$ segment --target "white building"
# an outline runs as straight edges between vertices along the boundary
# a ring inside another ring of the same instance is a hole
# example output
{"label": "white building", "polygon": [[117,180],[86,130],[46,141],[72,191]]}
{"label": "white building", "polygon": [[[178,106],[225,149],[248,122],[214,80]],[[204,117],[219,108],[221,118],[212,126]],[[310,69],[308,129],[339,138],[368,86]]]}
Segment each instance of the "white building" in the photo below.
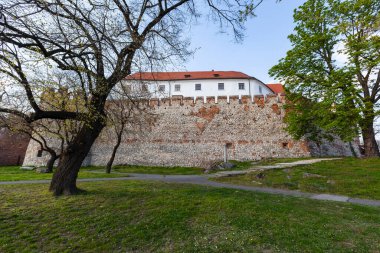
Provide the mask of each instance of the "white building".
{"label": "white building", "polygon": [[241,72],[231,71],[196,71],[192,72],[138,72],[127,77],[124,82],[124,86],[133,94],[148,94],[153,98],[160,98],[176,96],[191,97],[224,96],[249,96],[274,94],[283,92],[282,84],[273,84],[267,85],[255,78],[247,75]]}

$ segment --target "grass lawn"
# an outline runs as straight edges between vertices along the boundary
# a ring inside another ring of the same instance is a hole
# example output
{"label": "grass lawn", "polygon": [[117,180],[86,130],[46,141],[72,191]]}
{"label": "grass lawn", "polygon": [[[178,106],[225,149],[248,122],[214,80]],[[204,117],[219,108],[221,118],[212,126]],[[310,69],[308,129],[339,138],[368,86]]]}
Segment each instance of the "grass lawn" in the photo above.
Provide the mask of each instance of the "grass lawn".
{"label": "grass lawn", "polygon": [[130,173],[154,174],[169,175],[182,175],[203,174],[204,169],[200,168],[192,167],[178,167],[152,166],[147,166],[127,165],[117,165],[113,167],[113,171],[117,172]]}
{"label": "grass lawn", "polygon": [[263,159],[255,163],[253,163],[253,167],[255,166],[259,166],[274,165],[278,163],[289,163],[303,160],[307,160],[316,159],[316,157],[305,157],[303,158],[271,158]]}
{"label": "grass lawn", "polygon": [[[153,174],[172,175],[178,175],[203,174],[203,168],[181,167],[170,167],[148,166],[139,166],[132,165],[128,166],[116,166],[112,169],[111,174],[106,174],[103,166],[94,166],[82,167],[79,173],[78,178],[93,178],[116,177],[125,177],[129,175],[124,174],[112,173],[112,172],[133,173]],[[9,181],[30,180],[51,179],[52,174],[48,173],[37,173],[34,171],[21,170],[19,166],[2,166],[0,169],[0,181]]]}
{"label": "grass lawn", "polygon": [[[0,169],[0,181],[13,181],[28,180],[32,180],[51,179],[52,177],[52,173],[38,173],[34,171],[21,170],[19,166],[1,166]],[[99,169],[98,167],[86,167],[80,170],[78,177],[81,178],[92,178],[115,177],[124,177],[128,175],[115,174],[97,173],[90,172],[89,170],[92,170]]]}
{"label": "grass lawn", "polygon": [[[117,172],[128,173],[156,174],[167,175],[196,175],[203,174],[204,169],[195,167],[181,167],[149,166],[127,165],[117,165],[113,167],[113,171]],[[252,166],[272,164],[279,162],[288,162],[302,160],[309,158],[280,158],[278,159],[267,159],[254,163],[251,161],[240,161],[230,160],[229,162],[233,163],[236,167],[229,169],[225,170],[244,170],[254,167]],[[217,171],[212,171],[211,173],[219,172]]]}
{"label": "grass lawn", "polygon": [[222,171],[230,171],[245,170],[256,167],[256,166],[273,165],[277,163],[288,163],[303,160],[316,159],[314,158],[307,157],[305,158],[273,158],[263,159],[259,161],[243,161],[229,160],[229,162],[234,164],[236,166],[230,169],[218,170],[211,171],[210,173],[216,173]]}
{"label": "grass lawn", "polygon": [[79,187],[86,190],[85,194],[75,196],[55,198],[48,192],[46,184],[0,186],[0,252],[230,252],[380,252],[380,208],[367,207],[343,203],[327,202],[298,198],[271,195],[227,189],[209,188],[201,186],[170,184],[154,182],[114,181],[112,182],[92,182],[80,183]]}
{"label": "grass lawn", "polygon": [[[117,174],[112,172],[127,173],[157,174],[166,175],[196,175],[203,174],[204,168],[188,167],[179,167],[151,166],[123,165],[115,165],[112,170],[111,174],[99,173],[105,171],[104,166],[90,166],[81,168],[79,175],[79,178],[92,178],[115,177],[123,177],[128,175]],[[20,170],[20,166],[2,166],[0,169],[0,181],[9,181],[30,180],[51,179],[52,174],[37,173],[33,171]],[[280,162],[287,162],[300,160],[300,158],[286,158],[282,159],[276,159],[262,160],[254,165],[265,165]],[[229,161],[237,165],[230,170],[244,170],[250,168],[253,166],[251,161]],[[92,171],[98,172],[96,174]]]}
{"label": "grass lawn", "polygon": [[[237,184],[256,186],[263,186],[303,191],[307,192],[324,193],[330,193],[362,198],[376,199],[380,199],[380,158],[368,159],[344,158],[340,160],[325,161],[309,165],[298,166],[291,168],[270,170],[263,172],[255,172],[244,175],[214,179],[215,181]],[[316,175],[309,175],[306,173],[314,174]]]}

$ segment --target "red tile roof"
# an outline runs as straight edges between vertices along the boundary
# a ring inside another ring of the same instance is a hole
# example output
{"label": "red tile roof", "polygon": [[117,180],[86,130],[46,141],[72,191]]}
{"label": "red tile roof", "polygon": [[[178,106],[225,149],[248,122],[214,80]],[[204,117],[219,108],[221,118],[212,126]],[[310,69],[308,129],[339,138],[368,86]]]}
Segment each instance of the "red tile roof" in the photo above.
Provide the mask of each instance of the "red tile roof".
{"label": "red tile roof", "polygon": [[278,93],[285,93],[285,90],[283,85],[279,83],[280,84],[267,84],[267,85],[273,92],[277,94]]}
{"label": "red tile roof", "polygon": [[138,72],[133,74],[126,77],[127,80],[150,80],[159,81],[180,80],[186,80],[209,79],[246,79],[253,78],[243,73],[235,71],[193,71],[189,72]]}

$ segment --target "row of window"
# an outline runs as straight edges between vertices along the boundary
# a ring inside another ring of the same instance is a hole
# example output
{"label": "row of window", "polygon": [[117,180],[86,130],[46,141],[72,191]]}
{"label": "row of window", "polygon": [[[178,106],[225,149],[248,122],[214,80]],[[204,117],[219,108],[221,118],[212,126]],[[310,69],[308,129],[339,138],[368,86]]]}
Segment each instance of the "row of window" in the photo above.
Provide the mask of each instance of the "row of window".
{"label": "row of window", "polygon": [[[181,85],[179,84],[175,84],[174,87],[174,91],[176,92],[180,92],[181,90]],[[238,83],[238,86],[239,90],[245,90],[245,83]],[[196,91],[200,91],[202,89],[202,85],[200,84],[195,84],[195,89]],[[224,83],[218,83],[218,90],[224,90]],[[159,89],[157,89],[161,92],[165,92],[165,85],[159,85]],[[260,89],[261,91],[261,86]]]}
{"label": "row of window", "polygon": [[[180,92],[181,90],[181,85],[179,84],[175,84],[174,87],[174,91],[176,92]],[[238,89],[241,90],[245,90],[245,83],[238,83]],[[159,85],[158,90],[161,92],[165,92],[166,88],[166,86],[164,85]],[[197,91],[201,91],[202,87],[202,85],[200,84],[195,84],[195,90]],[[218,90],[224,90],[224,83],[218,83]],[[147,85],[143,85],[142,90],[143,92],[147,92],[148,90]],[[126,87],[127,92],[131,92],[131,87],[132,86],[128,85]],[[259,93],[262,93],[262,88],[263,87],[259,86]]]}

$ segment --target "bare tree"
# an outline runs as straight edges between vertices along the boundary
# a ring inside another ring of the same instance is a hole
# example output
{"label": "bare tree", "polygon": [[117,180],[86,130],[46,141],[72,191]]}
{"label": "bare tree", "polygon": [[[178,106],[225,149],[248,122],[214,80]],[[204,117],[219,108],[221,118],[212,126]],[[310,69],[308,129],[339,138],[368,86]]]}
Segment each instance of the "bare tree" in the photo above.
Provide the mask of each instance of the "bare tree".
{"label": "bare tree", "polygon": [[[65,146],[69,145],[73,138],[81,127],[82,121],[47,119],[42,119],[31,122],[26,121],[25,119],[16,115],[0,113],[0,126],[8,129],[13,132],[21,133],[26,135],[40,146],[40,150],[49,153],[49,158],[46,165],[47,169],[47,172],[53,172],[53,167],[55,162],[61,155]],[[67,90],[60,90],[58,93],[50,89],[44,91],[40,99],[41,107],[57,109],[72,108],[76,108],[80,106],[77,100],[77,94],[69,94]],[[62,75],[58,79],[62,82]]]}
{"label": "bare tree", "polygon": [[[110,158],[106,166],[106,173],[110,173],[118,149],[122,140],[123,134],[141,133],[149,128],[156,120],[157,116],[150,108],[148,104],[148,99],[151,94],[140,89],[131,90],[130,86],[118,85],[110,95],[110,96],[105,109],[107,116],[107,124],[111,131],[108,131],[109,135],[109,139],[116,139]],[[143,87],[144,83],[138,81],[137,86]]]}
{"label": "bare tree", "polygon": [[[83,122],[82,126],[71,142],[65,148],[61,155],[59,165],[53,176],[50,189],[55,195],[78,193],[76,181],[79,170],[92,145],[106,124],[105,106],[107,98],[114,86],[138,67],[161,65],[178,60],[184,60],[189,53],[187,40],[183,38],[183,29],[197,15],[197,2],[189,0],[99,0],[0,0],[2,6],[0,24],[0,78],[4,81],[1,92],[7,92],[6,103],[0,103],[0,112],[14,114],[29,122],[42,119],[71,120]],[[44,86],[53,87],[49,82],[49,74],[39,75],[40,68],[50,72],[68,72],[81,83],[75,87],[65,86],[68,90],[79,90],[85,106],[78,111],[70,109],[58,110],[40,107],[41,89],[37,83],[44,83]],[[230,25],[237,39],[242,37],[242,24],[247,16],[252,15],[257,5],[250,0],[206,0],[205,4],[210,7],[210,13],[222,26]],[[44,81],[36,83],[36,79]]]}

